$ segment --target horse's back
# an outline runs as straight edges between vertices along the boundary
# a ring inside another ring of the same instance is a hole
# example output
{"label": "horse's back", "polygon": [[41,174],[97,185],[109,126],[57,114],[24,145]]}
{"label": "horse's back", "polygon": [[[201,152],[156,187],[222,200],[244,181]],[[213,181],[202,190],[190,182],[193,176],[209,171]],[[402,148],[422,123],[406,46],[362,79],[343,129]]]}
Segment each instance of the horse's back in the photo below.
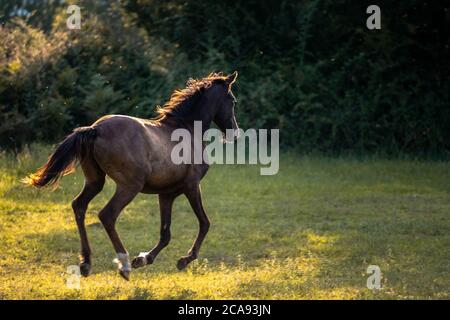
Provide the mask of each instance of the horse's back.
{"label": "horse's back", "polygon": [[138,133],[143,129],[145,129],[145,123],[150,122],[147,120],[138,118],[125,115],[106,115],[97,120],[92,126],[94,127],[100,136],[107,137],[111,137],[119,135],[124,136],[122,135],[132,134],[134,135]]}

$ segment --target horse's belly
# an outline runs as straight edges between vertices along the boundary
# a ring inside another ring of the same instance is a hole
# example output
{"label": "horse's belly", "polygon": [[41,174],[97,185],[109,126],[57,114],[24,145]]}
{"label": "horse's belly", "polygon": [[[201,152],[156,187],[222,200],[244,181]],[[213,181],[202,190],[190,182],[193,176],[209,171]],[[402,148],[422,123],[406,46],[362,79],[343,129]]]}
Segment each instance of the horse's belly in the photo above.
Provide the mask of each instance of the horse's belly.
{"label": "horse's belly", "polygon": [[182,187],[184,181],[188,172],[188,167],[185,165],[176,165],[167,163],[163,166],[153,164],[152,167],[151,174],[147,177],[143,192],[148,193],[160,193],[165,190],[170,191],[175,190],[178,188]]}

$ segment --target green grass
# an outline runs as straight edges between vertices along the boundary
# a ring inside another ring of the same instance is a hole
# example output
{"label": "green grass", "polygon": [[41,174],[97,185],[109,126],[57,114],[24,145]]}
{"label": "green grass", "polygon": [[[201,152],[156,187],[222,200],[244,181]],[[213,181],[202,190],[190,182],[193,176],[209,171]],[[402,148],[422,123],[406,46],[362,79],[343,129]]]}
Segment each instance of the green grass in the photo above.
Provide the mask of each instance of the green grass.
{"label": "green grass", "polygon": [[[66,287],[67,267],[76,263],[79,249],[78,235],[70,205],[71,199],[81,190],[83,179],[80,171],[63,179],[61,187],[54,191],[29,189],[22,186],[19,179],[42,163],[51,149],[40,147],[15,157],[4,155],[0,157],[0,298],[5,299],[261,299],[414,299],[419,298],[450,299],[450,165],[446,162],[420,162],[404,160],[364,160],[282,155],[279,174],[275,176],[260,176],[258,166],[212,166],[202,185],[204,201],[212,226],[202,248],[200,259],[183,271],[176,270],[176,260],[187,252],[197,232],[197,222],[186,200],[180,196],[174,207],[171,243],[158,257],[154,264],[132,272],[130,281],[126,282],[118,274],[112,261],[115,256],[112,246],[97,218],[97,213],[113,193],[114,185],[109,180],[104,190],[90,205],[87,217],[87,227],[93,251],[93,275],[81,279],[80,290]],[[150,249],[158,240],[159,216],[156,195],[139,195],[124,211],[119,219],[118,230],[131,255]],[[369,290],[366,286],[368,265],[378,265],[382,272],[382,290]]]}

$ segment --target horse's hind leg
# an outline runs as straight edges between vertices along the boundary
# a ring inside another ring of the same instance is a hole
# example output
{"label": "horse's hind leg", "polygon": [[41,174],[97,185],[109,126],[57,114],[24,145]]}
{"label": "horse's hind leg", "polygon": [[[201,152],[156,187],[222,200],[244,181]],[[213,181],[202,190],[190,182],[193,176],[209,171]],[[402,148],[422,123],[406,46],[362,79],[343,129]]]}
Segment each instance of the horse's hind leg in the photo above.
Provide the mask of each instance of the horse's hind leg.
{"label": "horse's hind leg", "polygon": [[210,223],[202,204],[200,186],[199,185],[185,193],[189,201],[194,212],[198,219],[199,223],[199,231],[196,239],[194,243],[187,256],[182,257],[178,260],[177,267],[180,270],[184,269],[189,263],[196,259],[197,259],[201,245],[209,229]]}
{"label": "horse's hind leg", "polygon": [[159,241],[155,247],[148,252],[144,252],[140,253],[138,257],[134,258],[132,262],[132,267],[137,268],[142,267],[148,264],[152,264],[156,257],[162,249],[168,245],[171,237],[170,230],[172,207],[174,200],[179,194],[159,194],[160,216],[161,221],[160,232],[160,237]]}
{"label": "horse's hind leg", "polygon": [[72,206],[80,237],[81,243],[80,266],[80,271],[83,276],[88,276],[91,271],[91,251],[87,236],[85,225],[85,215],[89,203],[103,188],[105,180],[105,173],[101,171],[97,164],[91,160],[86,160],[81,164],[85,177],[85,183],[83,189],[77,197],[72,202]]}
{"label": "horse's hind leg", "polygon": [[130,203],[142,188],[142,187],[118,185],[115,193],[111,199],[107,204],[99,213],[99,218],[103,225],[112,243],[117,254],[117,258],[115,261],[118,265],[120,275],[129,281],[129,275],[131,270],[128,253],[121,241],[115,227],[116,221],[123,208]]}

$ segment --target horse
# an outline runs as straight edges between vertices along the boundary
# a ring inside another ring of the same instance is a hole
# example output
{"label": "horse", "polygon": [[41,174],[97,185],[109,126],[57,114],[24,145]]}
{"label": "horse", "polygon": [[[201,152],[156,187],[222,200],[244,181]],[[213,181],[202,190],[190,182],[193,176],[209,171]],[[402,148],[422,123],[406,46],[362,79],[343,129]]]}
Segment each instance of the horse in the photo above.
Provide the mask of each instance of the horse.
{"label": "horse", "polygon": [[[98,216],[111,241],[117,256],[114,261],[117,265],[119,274],[125,279],[129,281],[131,269],[145,266],[153,263],[160,251],[169,244],[172,207],[175,199],[182,194],[186,196],[199,222],[199,230],[196,238],[187,255],[180,258],[177,263],[177,268],[181,270],[198,257],[201,245],[210,227],[210,222],[203,206],[200,186],[200,182],[210,168],[206,161],[176,164],[171,159],[171,153],[176,143],[171,138],[172,131],[182,127],[192,133],[195,121],[201,121],[203,133],[214,122],[224,134],[227,130],[239,131],[234,110],[237,101],[232,91],[232,86],[239,75],[235,72],[228,75],[221,73],[212,73],[202,79],[189,79],[184,89],[175,90],[166,104],[157,108],[157,117],[145,119],[122,115],[105,115],[89,126],[77,128],[58,144],[46,163],[35,172],[24,178],[26,184],[33,187],[55,186],[63,176],[74,171],[78,164],[82,169],[85,180],[82,191],[71,201],[81,242],[81,251],[79,259],[80,274],[86,277],[90,275],[92,267],[91,252],[85,225],[85,216],[89,202],[102,191],[106,175],[116,183],[115,193],[103,209],[99,211]],[[138,193],[151,194],[158,194],[160,214],[160,237],[158,243],[150,251],[141,253],[130,262],[130,257],[115,228],[116,221],[122,211],[135,197]],[[203,151],[206,145],[200,143]]]}

